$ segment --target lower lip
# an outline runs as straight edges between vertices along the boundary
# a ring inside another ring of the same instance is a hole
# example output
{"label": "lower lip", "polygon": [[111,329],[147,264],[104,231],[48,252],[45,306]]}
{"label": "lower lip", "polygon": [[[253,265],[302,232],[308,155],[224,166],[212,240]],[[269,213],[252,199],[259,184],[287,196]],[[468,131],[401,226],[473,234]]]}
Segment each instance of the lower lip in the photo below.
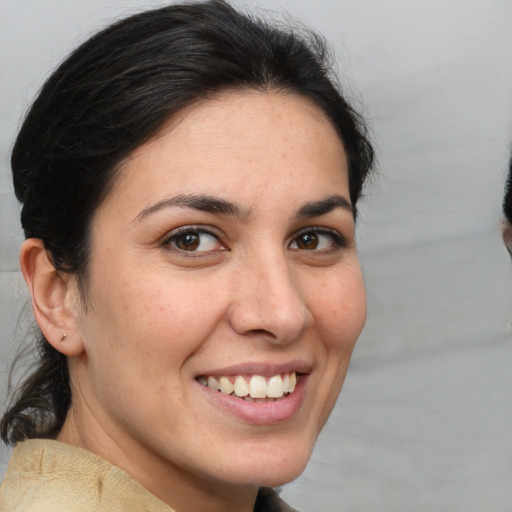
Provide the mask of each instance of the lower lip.
{"label": "lower lip", "polygon": [[278,424],[292,418],[299,410],[304,400],[307,375],[302,375],[297,380],[297,384],[293,393],[274,401],[262,402],[250,402],[232,395],[226,395],[219,391],[215,391],[199,383],[198,384],[209,400],[213,401],[216,406],[218,406],[247,423],[261,426]]}

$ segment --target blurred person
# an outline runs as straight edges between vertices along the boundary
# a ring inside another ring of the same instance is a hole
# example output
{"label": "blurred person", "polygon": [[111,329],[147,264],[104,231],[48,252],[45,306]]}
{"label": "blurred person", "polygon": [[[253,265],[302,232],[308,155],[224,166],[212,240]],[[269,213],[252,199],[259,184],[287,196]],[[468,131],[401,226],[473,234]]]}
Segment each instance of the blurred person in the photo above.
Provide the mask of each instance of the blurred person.
{"label": "blurred person", "polygon": [[502,225],[502,229],[503,239],[506,247],[508,251],[512,257],[512,155],[509,162],[509,167],[508,174],[505,186],[505,190],[503,203],[503,207],[504,219]]}

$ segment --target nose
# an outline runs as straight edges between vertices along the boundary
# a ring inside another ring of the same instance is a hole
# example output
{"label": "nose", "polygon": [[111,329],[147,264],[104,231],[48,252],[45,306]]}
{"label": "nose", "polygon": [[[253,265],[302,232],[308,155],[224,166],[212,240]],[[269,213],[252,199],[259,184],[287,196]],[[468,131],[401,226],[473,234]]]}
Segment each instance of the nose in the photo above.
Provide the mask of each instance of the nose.
{"label": "nose", "polygon": [[284,254],[271,256],[267,253],[246,261],[238,273],[236,283],[237,290],[229,312],[229,318],[232,328],[240,335],[263,335],[276,343],[288,343],[297,339],[313,322],[313,315],[307,306],[300,288],[299,277],[295,268],[287,260]]}

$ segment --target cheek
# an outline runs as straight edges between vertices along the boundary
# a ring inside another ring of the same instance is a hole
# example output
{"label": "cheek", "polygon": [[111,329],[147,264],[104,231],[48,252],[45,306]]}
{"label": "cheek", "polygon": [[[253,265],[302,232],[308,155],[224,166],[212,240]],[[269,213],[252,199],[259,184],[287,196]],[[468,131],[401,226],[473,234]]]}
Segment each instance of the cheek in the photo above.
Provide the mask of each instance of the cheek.
{"label": "cheek", "polygon": [[366,297],[364,285],[360,271],[356,270],[344,273],[340,278],[325,280],[323,284],[319,289],[314,302],[314,309],[313,313],[317,326],[320,328],[324,344],[329,351],[341,352],[350,354],[364,326],[366,319]]}
{"label": "cheek", "polygon": [[135,372],[151,362],[154,372],[161,368],[165,373],[171,360],[176,365],[184,361],[199,348],[218,323],[222,315],[222,297],[217,297],[213,300],[215,288],[207,285],[206,290],[203,282],[196,283],[187,276],[182,279],[174,275],[172,280],[164,275],[147,276],[117,283],[110,279],[109,285],[99,289],[110,291],[94,298],[89,331],[93,338],[100,339],[104,346],[100,349],[109,360],[115,354],[119,359],[128,361]]}
{"label": "cheek", "polygon": [[344,382],[354,347],[363,328],[366,318],[366,298],[363,280],[360,271],[343,275],[343,279],[329,279],[322,288],[322,292],[317,295],[314,314],[319,341],[317,345],[317,354],[321,354],[318,358],[324,362],[321,374],[317,376],[318,380],[316,384],[319,393],[323,398],[318,400],[318,413],[316,426],[319,432],[327,420],[337,400]]}

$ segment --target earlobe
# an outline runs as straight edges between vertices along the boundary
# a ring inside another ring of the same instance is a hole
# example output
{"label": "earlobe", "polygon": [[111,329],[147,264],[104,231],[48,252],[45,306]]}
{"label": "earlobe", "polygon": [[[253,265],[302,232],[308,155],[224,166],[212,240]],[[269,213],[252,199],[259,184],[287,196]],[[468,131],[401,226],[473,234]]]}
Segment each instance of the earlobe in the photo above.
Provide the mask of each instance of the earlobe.
{"label": "earlobe", "polygon": [[74,356],[81,355],[84,351],[83,343],[77,327],[78,300],[76,286],[70,286],[69,280],[55,269],[54,265],[41,239],[30,238],[23,243],[20,254],[20,264],[23,275],[31,296],[32,306],[36,320],[43,334],[47,340],[55,349],[68,356]]}

